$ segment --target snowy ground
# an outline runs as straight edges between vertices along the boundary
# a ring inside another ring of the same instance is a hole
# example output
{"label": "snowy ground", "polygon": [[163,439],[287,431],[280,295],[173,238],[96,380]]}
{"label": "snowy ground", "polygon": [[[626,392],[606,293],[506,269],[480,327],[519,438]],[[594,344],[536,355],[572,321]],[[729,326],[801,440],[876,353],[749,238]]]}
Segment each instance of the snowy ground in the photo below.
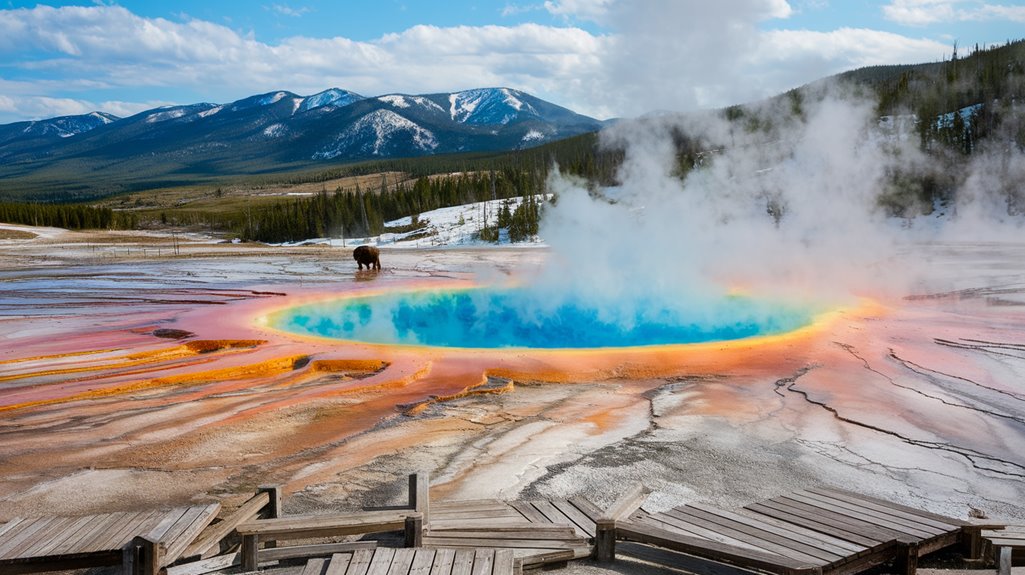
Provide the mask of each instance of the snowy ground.
{"label": "snowy ground", "polygon": [[[505,200],[495,200],[438,209],[420,214],[418,220],[426,226],[422,229],[401,233],[384,233],[378,236],[362,238],[323,238],[282,245],[321,244],[336,247],[351,247],[364,244],[378,245],[383,248],[492,247],[544,247],[544,241],[536,236],[529,241],[511,242],[506,230],[501,230],[498,243],[481,241],[478,236],[483,221],[494,227],[500,209],[507,202],[513,212],[523,202],[522,196]],[[384,223],[387,229],[411,225],[412,220],[409,216]]]}

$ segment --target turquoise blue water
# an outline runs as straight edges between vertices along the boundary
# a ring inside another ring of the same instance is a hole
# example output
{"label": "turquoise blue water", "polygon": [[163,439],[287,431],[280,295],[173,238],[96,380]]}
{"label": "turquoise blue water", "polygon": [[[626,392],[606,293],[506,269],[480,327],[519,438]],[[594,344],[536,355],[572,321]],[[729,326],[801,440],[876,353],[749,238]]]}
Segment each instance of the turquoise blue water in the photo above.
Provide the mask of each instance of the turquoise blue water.
{"label": "turquoise blue water", "polygon": [[811,309],[759,301],[744,297],[724,297],[687,310],[676,305],[654,302],[638,302],[629,311],[620,306],[610,312],[592,305],[568,302],[551,305],[541,305],[536,295],[523,290],[482,288],[456,291],[403,292],[300,306],[279,313],[270,321],[276,328],[299,334],[383,344],[404,344],[467,348],[594,348],[648,346],[729,340],[788,332],[811,323],[814,314]]}

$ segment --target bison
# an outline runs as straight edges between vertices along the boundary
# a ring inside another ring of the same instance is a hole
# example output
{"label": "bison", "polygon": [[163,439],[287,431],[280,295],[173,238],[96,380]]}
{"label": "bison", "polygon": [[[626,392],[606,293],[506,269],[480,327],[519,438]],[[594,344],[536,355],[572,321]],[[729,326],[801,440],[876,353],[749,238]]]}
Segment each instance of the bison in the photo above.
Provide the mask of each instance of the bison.
{"label": "bison", "polygon": [[353,258],[358,264],[361,271],[366,264],[367,269],[381,269],[380,258],[380,251],[376,246],[362,245],[357,247],[353,251]]}

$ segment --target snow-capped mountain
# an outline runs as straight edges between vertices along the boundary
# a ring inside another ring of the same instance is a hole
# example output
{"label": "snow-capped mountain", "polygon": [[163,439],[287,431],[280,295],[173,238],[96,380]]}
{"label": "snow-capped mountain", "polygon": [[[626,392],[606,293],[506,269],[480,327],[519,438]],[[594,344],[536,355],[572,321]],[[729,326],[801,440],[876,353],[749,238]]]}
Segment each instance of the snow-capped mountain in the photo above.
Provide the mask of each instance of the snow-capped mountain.
{"label": "snow-capped mountain", "polygon": [[101,113],[0,126],[0,178],[11,184],[19,176],[59,189],[88,189],[89,194],[101,195],[149,185],[170,185],[199,177],[263,172],[333,161],[420,156],[429,154],[520,149],[600,129],[603,123],[522,92],[506,88],[483,88],[450,93],[416,95],[392,94],[368,98],[350,91],[334,88],[306,97],[286,91],[274,91],[223,104],[206,103],[159,107],[123,119]]}
{"label": "snow-capped mountain", "polygon": [[93,112],[89,114],[58,117],[44,120],[21,122],[0,126],[0,144],[16,139],[57,138],[68,138],[114,122],[120,119],[116,116],[101,112]]}

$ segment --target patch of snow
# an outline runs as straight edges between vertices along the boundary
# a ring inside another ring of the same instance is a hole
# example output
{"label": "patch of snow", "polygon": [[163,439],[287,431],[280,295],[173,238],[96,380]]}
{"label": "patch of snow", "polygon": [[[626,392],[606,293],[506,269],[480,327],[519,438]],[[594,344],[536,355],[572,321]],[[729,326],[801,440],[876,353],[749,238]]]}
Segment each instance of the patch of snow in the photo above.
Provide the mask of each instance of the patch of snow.
{"label": "patch of snow", "polygon": [[298,112],[304,112],[315,109],[329,107],[343,107],[364,98],[357,94],[336,88],[332,88],[322,92],[303,98],[298,108]]}
{"label": "patch of snow", "polygon": [[305,100],[304,98],[293,98],[293,108],[291,114],[293,115],[297,113]]}
{"label": "patch of snow", "polygon": [[545,134],[535,129],[531,129],[523,136],[522,141],[525,142],[539,141],[545,139]]}
{"label": "patch of snow", "polygon": [[177,108],[173,108],[151,114],[145,120],[146,123],[155,123],[168,120],[181,118],[187,114],[187,109],[179,107]]}
{"label": "patch of snow", "polygon": [[982,104],[976,104],[959,109],[955,112],[951,112],[938,116],[936,123],[936,129],[950,128],[953,127],[955,116],[955,114],[959,114],[967,127],[971,122],[972,115],[982,108]]}
{"label": "patch of snow", "polygon": [[[547,247],[539,236],[523,242],[509,242],[508,233],[500,232],[500,241],[496,243],[482,241],[476,238],[485,210],[489,225],[495,225],[499,211],[506,200],[492,200],[488,201],[437,209],[419,214],[419,222],[426,224],[421,229],[400,233],[384,233],[378,236],[359,238],[345,238],[344,243],[347,247],[368,244],[384,247],[409,248],[429,248],[462,246],[497,247]],[[341,247],[344,241],[340,238],[320,238],[299,242],[305,244],[324,244],[332,246]],[[411,225],[412,219],[410,215],[384,223],[386,228],[393,228]],[[508,200],[513,211],[519,206],[524,198],[513,198]]]}
{"label": "patch of snow", "polygon": [[281,91],[273,94],[270,94],[260,99],[259,102],[260,105],[268,105],[276,103],[287,96],[286,92]]}
{"label": "patch of snow", "polygon": [[[353,145],[360,145],[357,151],[374,155],[381,155],[385,147],[399,137],[408,137],[411,141],[412,145],[423,151],[434,150],[439,144],[433,133],[404,117],[389,110],[376,110],[361,117],[337,136],[332,144],[314,154],[313,159],[332,159],[352,150]],[[371,137],[372,141],[359,143]]]}
{"label": "patch of snow", "polygon": [[199,117],[204,118],[218,113],[223,109],[223,105],[219,105],[212,108],[203,111],[198,114]]}
{"label": "patch of snow", "polygon": [[111,124],[114,120],[107,116],[103,114],[97,112],[93,112],[88,115],[99,120],[104,124]]}
{"label": "patch of snow", "polygon": [[395,107],[402,108],[407,108],[411,106],[402,95],[387,95],[377,98],[381,101],[383,101]]}
{"label": "patch of snow", "polygon": [[267,137],[278,137],[285,134],[287,132],[287,128],[282,124],[276,123],[266,127],[263,131],[263,135]]}
{"label": "patch of snow", "polygon": [[463,123],[482,124],[506,124],[515,119],[523,112],[538,114],[534,108],[516,96],[514,91],[504,88],[497,89],[491,88],[485,88],[454,93],[449,95],[450,108],[449,113],[452,120]]}

